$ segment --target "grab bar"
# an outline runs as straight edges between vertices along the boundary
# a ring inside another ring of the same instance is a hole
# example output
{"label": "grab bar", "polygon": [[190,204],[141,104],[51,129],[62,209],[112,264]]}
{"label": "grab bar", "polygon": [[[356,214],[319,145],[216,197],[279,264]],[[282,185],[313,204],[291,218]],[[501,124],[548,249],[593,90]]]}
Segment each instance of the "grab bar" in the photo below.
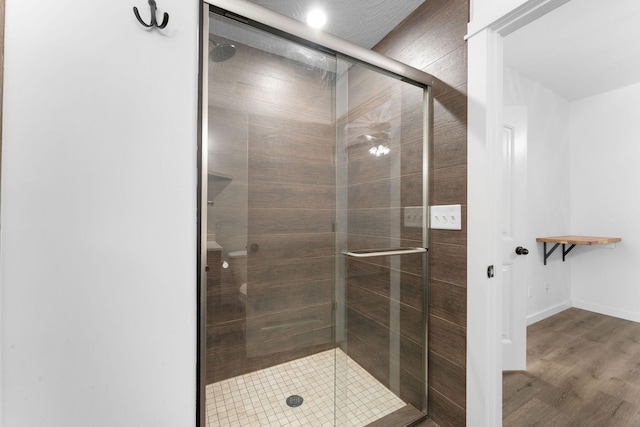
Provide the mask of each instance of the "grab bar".
{"label": "grab bar", "polygon": [[349,251],[342,251],[341,253],[348,256],[357,258],[374,257],[384,256],[399,255],[421,253],[427,252],[427,249],[420,247],[412,247],[408,248],[404,248],[386,249],[365,250]]}

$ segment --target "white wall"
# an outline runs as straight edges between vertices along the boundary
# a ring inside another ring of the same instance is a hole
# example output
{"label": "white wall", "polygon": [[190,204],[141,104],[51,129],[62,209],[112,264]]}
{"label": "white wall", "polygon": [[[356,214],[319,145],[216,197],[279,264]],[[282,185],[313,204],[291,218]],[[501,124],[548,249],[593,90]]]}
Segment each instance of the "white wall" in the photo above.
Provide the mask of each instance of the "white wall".
{"label": "white wall", "polygon": [[2,296],[1,304],[2,426],[187,426],[195,424],[196,358],[196,159],[198,2],[161,0],[158,7],[171,14],[168,28],[160,32],[141,29],[130,8],[139,6],[142,16],[149,20],[148,2],[7,0],[6,9],[4,123],[0,234]]}
{"label": "white wall", "polygon": [[[546,88],[505,66],[504,79],[505,106],[526,106],[528,113],[528,204],[530,231],[527,245],[536,249],[530,253],[529,267],[532,296],[528,301],[527,314],[530,324],[567,307],[572,306],[640,322],[640,309],[636,303],[640,298],[640,270],[633,267],[640,254],[640,228],[635,225],[640,213],[640,200],[635,196],[640,185],[640,176],[637,171],[640,148],[637,142],[640,137],[640,84],[635,85],[570,103]],[[569,234],[623,237],[623,242],[616,245],[574,248],[563,264],[559,248],[544,266],[542,244],[534,242],[536,236]]]}
{"label": "white wall", "polygon": [[573,234],[622,237],[622,241],[613,249],[598,247],[576,247],[570,255],[572,294],[575,306],[598,312],[632,320],[640,321],[640,269],[637,264],[640,257],[640,200],[638,193],[640,186],[640,175],[637,170],[640,160],[640,83],[631,86],[573,102],[571,106],[571,159],[570,168],[572,204],[571,209],[571,226]]}
{"label": "white wall", "polygon": [[527,189],[526,206],[528,226],[525,238],[526,247],[531,251],[526,259],[529,276],[527,286],[531,288],[531,296],[527,301],[527,322],[532,323],[570,306],[570,267],[561,260],[560,248],[548,259],[546,267],[543,263],[544,256],[543,244],[535,241],[536,237],[570,234],[570,199],[569,170],[570,154],[569,131],[570,105],[568,101],[546,88],[508,67],[504,68],[504,106],[524,106],[527,111],[528,142],[527,147]]}

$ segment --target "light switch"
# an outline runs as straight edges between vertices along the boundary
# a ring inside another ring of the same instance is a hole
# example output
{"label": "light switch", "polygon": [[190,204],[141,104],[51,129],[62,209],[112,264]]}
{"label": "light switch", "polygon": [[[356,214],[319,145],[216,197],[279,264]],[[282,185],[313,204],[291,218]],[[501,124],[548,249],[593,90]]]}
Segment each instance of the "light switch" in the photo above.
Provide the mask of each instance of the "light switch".
{"label": "light switch", "polygon": [[444,229],[461,230],[461,205],[446,205],[430,206],[430,229]]}

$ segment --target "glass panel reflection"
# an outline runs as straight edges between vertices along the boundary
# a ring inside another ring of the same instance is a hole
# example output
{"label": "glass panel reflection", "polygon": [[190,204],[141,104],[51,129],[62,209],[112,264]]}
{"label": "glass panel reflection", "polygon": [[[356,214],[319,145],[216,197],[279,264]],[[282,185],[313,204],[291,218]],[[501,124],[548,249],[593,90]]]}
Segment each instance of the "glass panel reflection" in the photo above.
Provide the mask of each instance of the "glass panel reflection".
{"label": "glass panel reflection", "polygon": [[[410,221],[407,216],[423,206],[424,90],[340,57],[338,83],[345,91],[337,90],[338,120],[337,244],[340,252],[346,254],[341,260],[336,278],[336,291],[344,294],[337,329],[343,331],[338,345],[354,363],[362,367],[391,393],[385,401],[397,401],[396,413],[405,413],[409,419],[420,416],[426,408],[425,354],[424,269],[426,258],[423,248],[424,232],[422,222]],[[358,402],[350,396],[356,393],[349,380],[349,367],[345,364],[336,376],[338,400],[343,407],[337,410],[339,425],[349,425]]]}

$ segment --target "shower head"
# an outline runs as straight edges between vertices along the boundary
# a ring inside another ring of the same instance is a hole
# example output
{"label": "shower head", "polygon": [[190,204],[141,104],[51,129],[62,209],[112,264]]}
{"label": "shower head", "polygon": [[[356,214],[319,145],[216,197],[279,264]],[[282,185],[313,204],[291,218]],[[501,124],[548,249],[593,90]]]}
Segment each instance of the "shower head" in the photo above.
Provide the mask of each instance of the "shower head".
{"label": "shower head", "polygon": [[233,44],[223,43],[218,43],[213,38],[208,38],[213,46],[209,53],[209,57],[212,62],[222,62],[227,60],[234,56],[236,52],[236,48]]}

